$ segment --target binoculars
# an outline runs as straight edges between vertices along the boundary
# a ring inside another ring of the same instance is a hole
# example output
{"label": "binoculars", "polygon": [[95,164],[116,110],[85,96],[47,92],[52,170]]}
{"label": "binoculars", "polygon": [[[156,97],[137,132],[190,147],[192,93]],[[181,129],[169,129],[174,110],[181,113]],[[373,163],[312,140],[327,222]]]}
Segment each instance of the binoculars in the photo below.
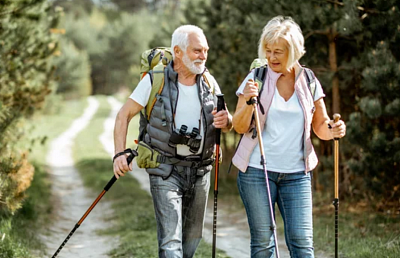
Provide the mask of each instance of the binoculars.
{"label": "binoculars", "polygon": [[170,137],[168,144],[171,147],[176,147],[177,144],[181,144],[189,146],[189,150],[193,153],[197,153],[200,147],[200,145],[202,138],[199,129],[194,127],[191,133],[187,133],[187,127],[186,125],[182,125],[180,129],[175,129]]}

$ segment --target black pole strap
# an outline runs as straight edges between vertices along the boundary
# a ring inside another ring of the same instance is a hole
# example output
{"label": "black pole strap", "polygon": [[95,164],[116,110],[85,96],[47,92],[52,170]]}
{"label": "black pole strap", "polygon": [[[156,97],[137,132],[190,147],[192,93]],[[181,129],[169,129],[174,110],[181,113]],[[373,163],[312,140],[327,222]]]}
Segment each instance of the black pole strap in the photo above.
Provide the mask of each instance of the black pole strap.
{"label": "black pole strap", "polygon": [[[126,149],[122,152],[120,152],[114,155],[113,160],[114,163],[114,160],[118,157],[123,155],[128,154],[135,155],[135,158],[137,155],[137,152],[133,150],[132,151],[129,147],[128,149]],[[129,158],[129,157],[128,155],[127,162]],[[132,158],[130,161],[132,161],[133,157]],[[133,153],[135,152],[136,154],[136,155]],[[129,161],[128,164],[130,163]]]}

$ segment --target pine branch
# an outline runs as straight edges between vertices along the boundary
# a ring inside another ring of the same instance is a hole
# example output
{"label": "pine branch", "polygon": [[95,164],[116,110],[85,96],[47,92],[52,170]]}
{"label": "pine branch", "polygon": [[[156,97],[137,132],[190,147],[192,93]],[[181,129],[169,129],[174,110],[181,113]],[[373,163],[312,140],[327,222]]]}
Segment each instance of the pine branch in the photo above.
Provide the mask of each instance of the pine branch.
{"label": "pine branch", "polygon": [[[357,6],[357,9],[363,11],[367,13],[377,14],[384,13],[376,9],[366,8],[365,8],[361,6]],[[326,2],[334,4],[341,6],[344,6],[344,4],[345,3],[334,0],[323,0]]]}
{"label": "pine branch", "polygon": [[13,10],[7,11],[0,13],[0,17],[15,13],[17,13],[32,6],[38,4],[35,2],[31,2],[31,3],[24,6],[22,6]]}
{"label": "pine branch", "polygon": [[323,0],[326,2],[336,4],[342,6],[344,6],[344,3],[342,2],[337,1],[333,0]]}

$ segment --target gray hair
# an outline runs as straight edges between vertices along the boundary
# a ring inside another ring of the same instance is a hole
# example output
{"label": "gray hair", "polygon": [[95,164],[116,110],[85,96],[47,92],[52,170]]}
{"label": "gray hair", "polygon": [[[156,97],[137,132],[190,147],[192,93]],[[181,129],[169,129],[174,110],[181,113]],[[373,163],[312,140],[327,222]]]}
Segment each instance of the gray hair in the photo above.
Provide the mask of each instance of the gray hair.
{"label": "gray hair", "polygon": [[179,46],[182,51],[186,51],[187,48],[189,44],[189,35],[193,33],[204,36],[204,33],[202,29],[194,25],[182,25],[176,29],[172,35],[171,46],[171,50],[173,58],[174,59],[175,59],[174,46]]}
{"label": "gray hair", "polygon": [[295,63],[305,54],[304,39],[301,29],[297,23],[290,17],[277,16],[271,19],[264,28],[261,36],[259,41],[258,52],[259,58],[266,59],[266,45],[271,44],[277,43],[280,38],[284,39],[288,45],[288,58],[287,69],[292,68]]}

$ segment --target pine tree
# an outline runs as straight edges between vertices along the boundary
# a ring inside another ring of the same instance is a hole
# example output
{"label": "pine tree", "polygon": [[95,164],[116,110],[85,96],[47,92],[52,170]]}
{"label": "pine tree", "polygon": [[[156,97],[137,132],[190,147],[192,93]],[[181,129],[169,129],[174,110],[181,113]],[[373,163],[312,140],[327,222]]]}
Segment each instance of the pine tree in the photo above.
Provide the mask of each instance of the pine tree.
{"label": "pine tree", "polygon": [[359,108],[357,112],[353,112],[350,116],[348,126],[348,133],[350,142],[357,146],[357,150],[349,161],[350,169],[354,171],[358,175],[363,177],[366,187],[376,194],[370,198],[375,198],[380,196],[384,197],[383,205],[391,204],[397,206],[400,195],[400,108],[400,61],[395,58],[387,42],[382,41],[377,44],[376,49],[372,49],[368,55],[368,66],[364,68],[361,89],[362,94],[359,99]]}

